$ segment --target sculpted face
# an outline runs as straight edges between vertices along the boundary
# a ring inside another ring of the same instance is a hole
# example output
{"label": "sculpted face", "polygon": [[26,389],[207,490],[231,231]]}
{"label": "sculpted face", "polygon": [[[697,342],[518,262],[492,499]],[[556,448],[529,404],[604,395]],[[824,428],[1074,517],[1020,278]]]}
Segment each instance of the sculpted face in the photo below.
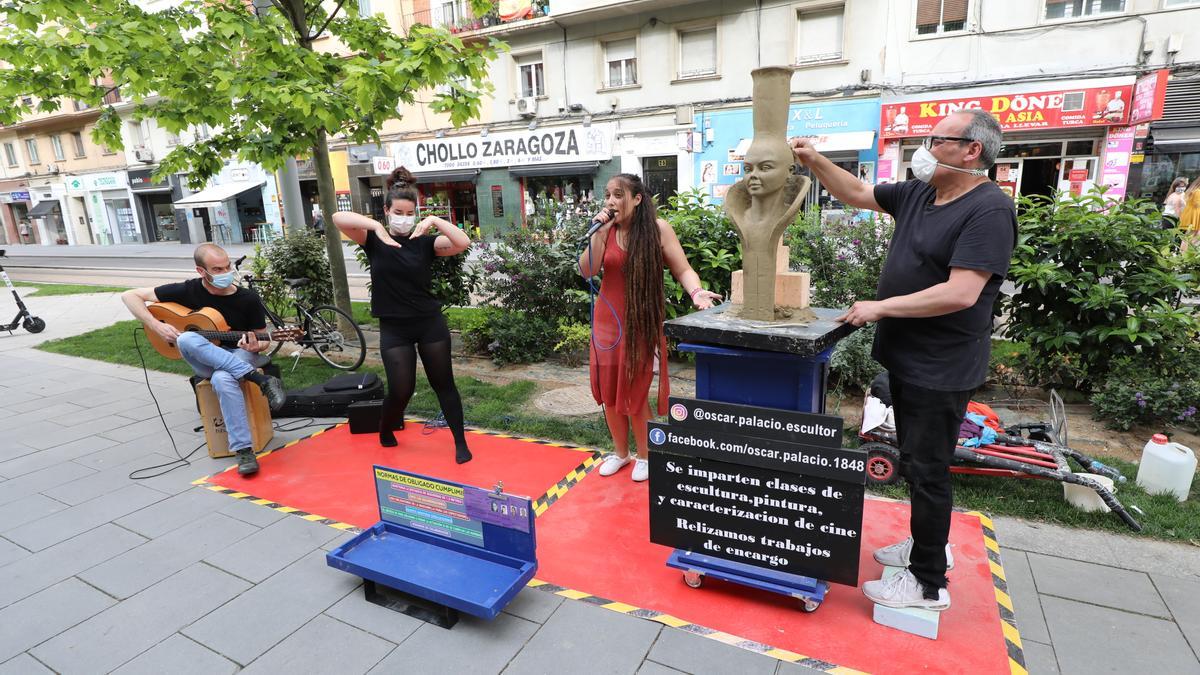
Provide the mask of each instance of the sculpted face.
{"label": "sculpted face", "polygon": [[744,171],[747,190],[753,198],[773,194],[783,189],[787,182],[793,162],[791,153],[786,144],[772,139],[766,142],[754,141],[747,151],[744,162]]}

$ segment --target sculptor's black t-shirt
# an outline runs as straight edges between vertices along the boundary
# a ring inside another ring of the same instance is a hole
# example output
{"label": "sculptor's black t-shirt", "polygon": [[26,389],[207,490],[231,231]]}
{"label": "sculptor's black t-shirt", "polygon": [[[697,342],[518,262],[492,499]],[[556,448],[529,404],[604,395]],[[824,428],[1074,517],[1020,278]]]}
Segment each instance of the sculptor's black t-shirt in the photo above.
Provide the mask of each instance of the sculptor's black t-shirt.
{"label": "sculptor's black t-shirt", "polygon": [[396,240],[402,245],[398,248],[386,245],[381,242],[374,231],[368,231],[363,246],[371,265],[371,314],[380,318],[403,319],[437,316],[441,310],[441,303],[431,294],[432,266],[435,255],[434,248],[437,235],[428,235],[413,239],[403,238]]}
{"label": "sculptor's black t-shirt", "polygon": [[[200,277],[195,277],[186,281],[159,286],[154,289],[155,296],[162,302],[174,302],[194,310],[208,307],[218,310],[233,331],[251,331],[263,329],[266,325],[266,317],[260,298],[254,291],[244,288],[238,287],[234,294],[226,295],[217,295],[209,292]],[[223,341],[223,346],[236,346],[236,340],[228,344]]]}
{"label": "sculptor's black t-shirt", "polygon": [[993,305],[1008,269],[1015,243],[1017,223],[1013,201],[992,182],[986,182],[947,204],[934,205],[935,189],[922,181],[912,180],[898,183],[877,185],[873,190],[877,203],[895,219],[895,230],[877,290],[877,300],[918,292],[948,280],[952,267],[991,272],[991,276],[973,307],[941,316],[924,318],[884,318],[878,324],[872,356],[895,376],[917,386],[944,391],[966,391],[984,384],[989,363]]}

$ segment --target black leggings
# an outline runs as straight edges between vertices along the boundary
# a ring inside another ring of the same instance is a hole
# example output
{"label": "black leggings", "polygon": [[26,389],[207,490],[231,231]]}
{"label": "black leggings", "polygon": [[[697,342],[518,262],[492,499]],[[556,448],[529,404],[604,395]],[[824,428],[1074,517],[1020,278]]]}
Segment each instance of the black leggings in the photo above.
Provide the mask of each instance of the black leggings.
{"label": "black leggings", "polygon": [[381,353],[388,381],[388,394],[384,401],[380,426],[381,431],[393,429],[402,418],[415,389],[416,357],[419,352],[428,380],[437,397],[448,426],[452,432],[457,447],[466,447],[462,402],[453,378],[450,339],[430,343],[404,344],[382,348]]}

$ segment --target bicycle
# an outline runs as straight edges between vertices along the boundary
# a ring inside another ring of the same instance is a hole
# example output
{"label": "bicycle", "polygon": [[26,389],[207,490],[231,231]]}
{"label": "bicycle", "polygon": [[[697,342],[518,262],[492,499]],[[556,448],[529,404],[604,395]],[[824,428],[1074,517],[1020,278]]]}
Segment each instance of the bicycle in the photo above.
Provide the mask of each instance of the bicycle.
{"label": "bicycle", "polygon": [[[296,318],[303,332],[295,342],[303,349],[312,348],[318,357],[333,368],[354,371],[364,363],[366,354],[366,340],[362,330],[349,314],[332,305],[305,306],[294,292],[310,282],[307,278],[285,279],[284,283],[291,289]],[[283,328],[285,324],[283,318],[262,302],[268,320],[275,328]],[[256,284],[265,281],[247,273],[242,278],[251,290],[257,292]],[[273,357],[282,347],[282,342],[277,342],[267,355]],[[340,327],[342,322],[352,328],[353,334],[345,334]],[[240,264],[245,260],[244,256],[235,261],[234,267],[240,271]],[[294,354],[299,358],[300,350]]]}

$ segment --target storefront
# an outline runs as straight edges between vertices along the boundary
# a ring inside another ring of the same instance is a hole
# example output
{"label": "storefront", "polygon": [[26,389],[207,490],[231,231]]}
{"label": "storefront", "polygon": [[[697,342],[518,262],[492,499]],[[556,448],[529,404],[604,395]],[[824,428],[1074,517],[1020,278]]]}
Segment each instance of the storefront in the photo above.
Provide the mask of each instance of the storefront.
{"label": "storefront", "polygon": [[[68,177],[65,182],[65,200],[69,205],[67,211],[75,238],[79,243],[118,244],[146,243],[133,208],[133,197],[128,188],[126,172],[102,172]],[[90,228],[83,226],[84,220]],[[79,235],[86,232],[86,238]]]}
{"label": "storefront", "polygon": [[1083,194],[1099,184],[1106,186],[1108,197],[1124,197],[1134,136],[1129,123],[1134,81],[1133,77],[1080,81],[1067,84],[1039,83],[1010,87],[1005,90],[964,89],[944,93],[933,99],[926,96],[901,97],[885,101],[882,107],[879,182],[890,182],[912,178],[910,163],[913,154],[939,121],[959,110],[973,108],[986,110],[996,117],[1004,132],[1003,146],[989,175],[1011,196],[1051,195],[1057,192]]}
{"label": "storefront", "polygon": [[[693,186],[693,169],[691,146],[693,126],[690,120],[687,124],[675,124],[641,127],[632,127],[636,120],[624,121],[617,136],[615,152],[621,158],[621,172],[639,175],[651,194],[655,195],[659,204],[666,204],[670,197]],[[649,118],[646,123],[652,125],[655,118]]]}
{"label": "storefront", "polygon": [[[0,181],[0,218],[3,222],[4,243],[8,244],[31,243],[36,243],[36,233],[28,219],[28,212],[31,207],[27,181]],[[21,230],[27,230],[27,234],[22,237]],[[22,228],[21,223],[26,223],[26,227]]]}
{"label": "storefront", "polygon": [[394,153],[397,165],[406,167],[416,176],[421,197],[421,213],[440,215],[465,228],[480,227],[485,235],[496,236],[506,228],[521,226],[551,203],[575,204],[602,194],[604,182],[619,170],[612,161],[615,124],[603,123],[430,139],[395,144]]}
{"label": "storefront", "polygon": [[278,236],[283,232],[277,191],[274,176],[255,164],[229,164],[200,191],[174,200],[172,206],[183,211],[187,221],[186,240],[192,243],[209,242],[220,244],[266,242]]}
{"label": "storefront", "polygon": [[[802,136],[814,138],[814,147],[836,164],[859,177],[865,182],[872,183],[876,180],[877,151],[876,137],[880,118],[880,102],[877,98],[795,103],[790,106],[786,136]],[[753,110],[749,106],[734,109],[697,112],[693,140],[696,184],[717,203],[721,203],[730,186],[742,178],[742,162],[753,137]],[[815,180],[809,199],[809,204],[818,203],[823,209],[835,210],[843,207]]]}
{"label": "storefront", "polygon": [[1162,204],[1173,181],[1180,176],[1186,178],[1190,183],[1200,177],[1200,79],[1188,79],[1174,78],[1167,81],[1160,119],[1146,126],[1147,137],[1144,144],[1144,159],[1136,176],[1131,176],[1134,193]]}
{"label": "storefront", "polygon": [[176,210],[173,204],[174,197],[182,195],[176,175],[166,180],[152,181],[153,170],[129,170],[128,175],[129,185],[142,226],[142,232],[146,241],[157,242],[181,242],[181,233],[186,231],[186,217],[182,210]]}

